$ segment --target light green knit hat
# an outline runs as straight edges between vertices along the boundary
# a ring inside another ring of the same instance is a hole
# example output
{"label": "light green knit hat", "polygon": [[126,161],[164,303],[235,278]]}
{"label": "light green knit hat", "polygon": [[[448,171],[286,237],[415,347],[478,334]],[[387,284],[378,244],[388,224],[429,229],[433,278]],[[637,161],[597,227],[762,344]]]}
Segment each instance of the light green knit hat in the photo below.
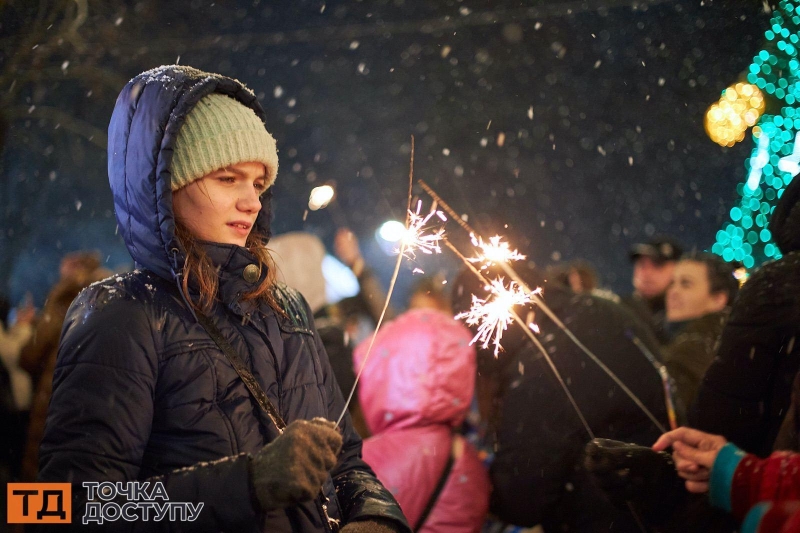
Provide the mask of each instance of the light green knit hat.
{"label": "light green knit hat", "polygon": [[188,114],[176,137],[171,166],[172,176],[171,189],[175,191],[210,173],[227,166],[243,162],[261,162],[266,166],[268,187],[273,184],[278,171],[278,160],[275,140],[266,129],[264,124],[254,111],[236,100],[223,94],[213,93],[202,98]]}

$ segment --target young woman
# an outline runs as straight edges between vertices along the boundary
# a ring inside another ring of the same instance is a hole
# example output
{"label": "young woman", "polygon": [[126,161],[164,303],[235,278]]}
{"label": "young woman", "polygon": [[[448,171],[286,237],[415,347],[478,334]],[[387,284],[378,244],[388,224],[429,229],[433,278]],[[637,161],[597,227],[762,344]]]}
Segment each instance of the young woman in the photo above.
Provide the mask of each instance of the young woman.
{"label": "young woman", "polygon": [[[264,114],[254,94],[236,80],[182,66],[168,66],[148,71],[132,79],[119,95],[109,129],[109,174],[119,228],[138,269],[92,286],[77,298],[67,314],[54,377],[53,394],[40,453],[39,481],[73,483],[73,524],[82,525],[85,515],[120,529],[164,530],[324,532],[342,527],[346,533],[410,531],[398,505],[361,459],[361,441],[345,416],[339,432],[332,423],[343,409],[343,401],[305,300],[295,291],[277,283],[266,244],[270,235],[270,197],[278,166],[275,142],[264,126]],[[116,482],[123,488],[132,481],[162,482],[170,501],[204,505],[194,521],[144,520],[138,507],[128,507],[135,520],[114,519],[113,502],[121,506],[136,500],[126,493],[109,502],[84,488],[84,482]]]}

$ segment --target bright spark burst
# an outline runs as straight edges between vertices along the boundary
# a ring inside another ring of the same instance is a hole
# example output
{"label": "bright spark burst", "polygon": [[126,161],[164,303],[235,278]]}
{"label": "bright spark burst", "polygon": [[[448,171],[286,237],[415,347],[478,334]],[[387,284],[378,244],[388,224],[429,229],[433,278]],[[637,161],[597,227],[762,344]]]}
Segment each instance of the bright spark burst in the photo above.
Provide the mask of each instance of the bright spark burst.
{"label": "bright spark burst", "polygon": [[471,258],[468,260],[474,263],[482,263],[482,269],[498,263],[505,263],[525,259],[526,256],[519,253],[516,249],[511,250],[509,243],[501,241],[502,237],[498,235],[489,238],[489,243],[484,242],[481,237],[471,234],[472,244],[481,250],[477,257]]}
{"label": "bright spark burst", "polygon": [[[444,227],[440,227],[431,233],[424,233],[429,230],[428,223],[434,216],[445,222],[447,219],[443,213],[436,209],[436,203],[433,204],[429,213],[421,217],[420,212],[422,203],[420,199],[417,205],[416,212],[409,210],[409,224],[402,239],[402,248],[405,256],[410,259],[415,259],[417,250],[426,254],[441,253],[441,248],[439,243],[444,237]],[[399,254],[399,249],[395,251]]]}
{"label": "bright spark burst", "polygon": [[495,345],[494,355],[497,356],[501,347],[500,343],[503,333],[514,319],[512,313],[514,306],[530,304],[532,294],[536,294],[541,291],[538,289],[532,293],[528,293],[517,283],[512,281],[508,288],[503,284],[503,278],[498,278],[490,282],[486,288],[491,294],[485,300],[472,294],[472,304],[470,310],[459,314],[454,318],[459,319],[463,318],[468,325],[478,326],[476,336],[472,339],[471,344],[480,341],[482,348],[486,348],[491,344]]}

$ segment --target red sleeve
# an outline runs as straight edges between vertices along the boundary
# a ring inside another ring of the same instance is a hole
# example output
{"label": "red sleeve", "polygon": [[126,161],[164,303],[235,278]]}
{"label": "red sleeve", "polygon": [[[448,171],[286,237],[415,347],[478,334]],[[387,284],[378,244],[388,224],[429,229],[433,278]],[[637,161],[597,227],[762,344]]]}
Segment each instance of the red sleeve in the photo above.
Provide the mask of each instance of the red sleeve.
{"label": "red sleeve", "polygon": [[732,482],[731,491],[731,506],[733,514],[741,520],[747,512],[751,508],[758,502],[767,501],[775,502],[789,500],[800,500],[800,454],[788,452],[775,452],[769,458],[761,459],[749,454],[742,459],[735,471]]}

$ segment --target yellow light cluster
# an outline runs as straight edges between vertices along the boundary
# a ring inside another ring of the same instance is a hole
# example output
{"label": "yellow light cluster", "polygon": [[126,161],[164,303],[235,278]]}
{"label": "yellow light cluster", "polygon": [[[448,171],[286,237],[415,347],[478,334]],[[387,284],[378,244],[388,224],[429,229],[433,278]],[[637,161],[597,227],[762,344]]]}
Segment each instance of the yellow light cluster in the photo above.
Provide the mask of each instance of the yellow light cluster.
{"label": "yellow light cluster", "polygon": [[747,128],[753,126],[758,120],[765,108],[765,102],[762,92],[754,85],[743,83],[737,83],[724,90],[718,102],[711,105],[706,113],[704,123],[707,134],[713,141],[722,146],[732,146],[743,139]]}

